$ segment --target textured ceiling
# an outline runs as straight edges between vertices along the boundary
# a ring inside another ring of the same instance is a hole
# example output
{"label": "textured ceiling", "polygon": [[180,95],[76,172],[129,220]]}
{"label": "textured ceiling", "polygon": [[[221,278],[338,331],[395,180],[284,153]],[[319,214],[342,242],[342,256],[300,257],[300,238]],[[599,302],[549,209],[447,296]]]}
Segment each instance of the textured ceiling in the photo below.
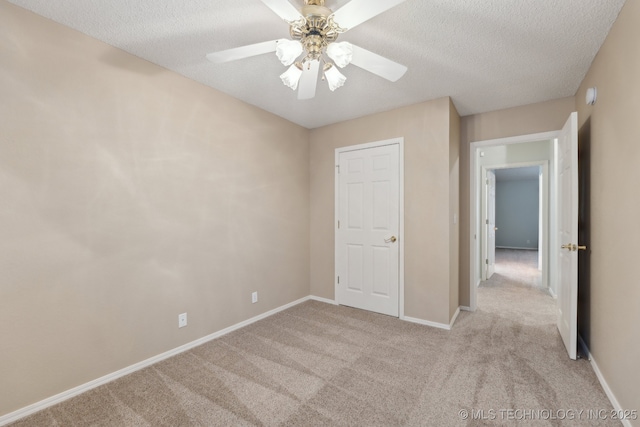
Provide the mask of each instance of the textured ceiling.
{"label": "textured ceiling", "polygon": [[[310,100],[297,101],[297,93],[283,85],[278,76],[286,70],[273,53],[223,64],[210,63],[205,57],[207,53],[288,36],[288,26],[259,0],[8,0],[13,3],[178,73],[309,128],[320,126],[445,96],[451,96],[460,114],[468,115],[574,95],[579,85],[624,3],[618,0],[409,0],[341,35],[338,41],[348,41],[408,66],[408,72],[399,81],[392,83],[354,66],[341,70],[347,78],[345,86],[331,93],[325,82],[319,81],[316,97]],[[326,5],[334,11],[349,0],[326,0]],[[291,0],[292,5],[301,6],[304,0]]]}

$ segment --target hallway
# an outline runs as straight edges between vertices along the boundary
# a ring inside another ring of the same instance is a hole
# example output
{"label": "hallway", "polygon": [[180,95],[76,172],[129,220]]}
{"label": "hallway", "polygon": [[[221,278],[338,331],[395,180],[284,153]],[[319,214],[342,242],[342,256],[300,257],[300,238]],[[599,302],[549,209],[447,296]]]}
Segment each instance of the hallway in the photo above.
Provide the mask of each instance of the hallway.
{"label": "hallway", "polygon": [[556,301],[551,296],[546,289],[541,287],[542,272],[537,268],[538,252],[530,250],[496,249],[496,259],[495,272],[490,279],[481,283],[478,289],[478,309],[505,317],[515,316],[511,319],[525,320],[531,324],[537,324],[556,325]]}

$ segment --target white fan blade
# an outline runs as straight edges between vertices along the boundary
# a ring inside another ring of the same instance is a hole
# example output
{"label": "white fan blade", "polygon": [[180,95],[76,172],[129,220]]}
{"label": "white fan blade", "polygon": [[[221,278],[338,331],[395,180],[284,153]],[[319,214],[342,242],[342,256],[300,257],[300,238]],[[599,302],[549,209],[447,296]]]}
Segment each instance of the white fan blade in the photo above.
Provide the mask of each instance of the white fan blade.
{"label": "white fan blade", "polygon": [[244,46],[221,51],[207,54],[206,58],[215,63],[222,63],[259,55],[277,51],[276,50],[278,40],[273,40],[271,41],[263,42]]}
{"label": "white fan blade", "polygon": [[289,1],[285,0],[261,0],[264,4],[270,8],[270,9],[284,20],[288,22],[296,21],[303,18],[299,10],[294,7]]}
{"label": "white fan blade", "polygon": [[303,73],[300,79],[298,93],[298,100],[310,99],[315,96],[318,77],[320,65],[319,60],[314,60],[304,64],[303,67]]}
{"label": "white fan blade", "polygon": [[355,45],[353,45],[353,55],[351,63],[365,70],[375,74],[388,80],[394,82],[401,78],[407,72],[407,67],[398,63],[362,48]]}
{"label": "white fan blade", "polygon": [[407,0],[352,0],[333,13],[334,21],[342,28],[346,30],[350,29],[376,16]]}

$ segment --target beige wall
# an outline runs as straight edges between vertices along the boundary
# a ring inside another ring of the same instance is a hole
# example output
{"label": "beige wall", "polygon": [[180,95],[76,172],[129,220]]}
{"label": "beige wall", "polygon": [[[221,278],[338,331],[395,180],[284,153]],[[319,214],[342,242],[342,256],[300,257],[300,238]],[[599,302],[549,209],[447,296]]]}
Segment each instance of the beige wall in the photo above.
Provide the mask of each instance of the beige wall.
{"label": "beige wall", "polygon": [[451,114],[449,97],[436,100],[340,123],[312,130],[310,139],[311,191],[311,295],[334,299],[334,192],[335,148],[400,137],[404,137],[405,190],[405,315],[434,322],[449,323],[450,276],[449,267],[450,228],[448,224],[450,192],[450,126]]}
{"label": "beige wall", "polygon": [[[640,1],[627,1],[576,95],[576,106],[579,116],[581,150],[589,150],[590,200],[590,250],[587,254],[590,267],[589,288],[585,297],[587,304],[580,309],[587,321],[581,323],[581,333],[588,344],[593,357],[622,408],[640,410],[640,339],[640,281],[637,267],[640,256],[637,243],[640,239],[640,200],[638,189],[640,181],[640,127],[638,123],[640,112]],[[584,101],[587,87],[598,87],[598,100],[594,106],[587,106]],[[635,420],[632,425],[640,426],[640,421]]]}
{"label": "beige wall", "polygon": [[[309,173],[308,130],[298,126],[0,0],[0,187],[2,191],[0,214],[0,415],[7,413],[174,348],[309,294]],[[188,312],[188,327],[177,329],[177,314]],[[251,305],[250,292],[259,291],[259,303]]]}
{"label": "beige wall", "polygon": [[470,180],[469,171],[470,143],[479,141],[558,130],[562,128],[570,114],[575,108],[575,101],[573,97],[568,97],[541,103],[518,107],[470,116],[462,117],[461,122],[460,171],[460,282],[460,305],[469,307],[470,303],[469,289],[470,271],[469,267],[470,247],[470,225],[469,220],[470,210]]}
{"label": "beige wall", "polygon": [[[638,251],[625,243],[639,240],[637,192],[640,132],[636,122],[640,105],[640,2],[628,2],[577,94],[573,97],[461,118],[459,160],[456,153],[457,116],[448,97],[314,130],[307,130],[30,13],[0,0],[0,189],[0,259],[4,260],[0,289],[0,416],[309,294],[334,298],[333,223],[334,148],[401,136],[405,138],[406,315],[447,324],[457,305],[455,241],[457,229],[451,217],[459,208],[460,304],[469,306],[469,142],[561,129],[570,112],[578,107],[583,134],[590,135],[592,189],[591,306],[586,339],[609,385],[624,408],[640,409],[637,332],[640,294],[635,266]],[[584,91],[596,84],[600,97],[595,107],[584,106]],[[186,310],[190,326],[177,330],[175,317]],[[260,303],[251,305],[249,294],[259,290]],[[455,197],[457,175],[460,179],[459,206]]]}

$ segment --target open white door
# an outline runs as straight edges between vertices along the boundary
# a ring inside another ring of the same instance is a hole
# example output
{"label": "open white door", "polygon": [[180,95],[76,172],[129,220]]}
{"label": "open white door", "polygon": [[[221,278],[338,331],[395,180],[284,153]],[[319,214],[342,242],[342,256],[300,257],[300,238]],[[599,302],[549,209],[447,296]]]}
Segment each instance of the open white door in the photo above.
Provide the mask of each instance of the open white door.
{"label": "open white door", "polygon": [[491,278],[495,271],[495,237],[497,229],[495,222],[495,207],[496,185],[496,181],[495,172],[492,170],[488,170],[486,175],[487,195],[487,219],[486,223],[487,231],[487,254],[486,267],[487,271],[486,276],[487,279]]}
{"label": "open white door", "polygon": [[398,317],[399,313],[399,263],[400,191],[399,144],[393,144],[342,152],[337,150],[337,167],[336,172],[337,192],[336,267],[337,272],[336,289],[336,303]]}
{"label": "open white door", "polygon": [[481,247],[482,257],[481,280],[484,281],[489,279],[495,272],[495,233],[497,229],[495,226],[495,207],[496,179],[494,170],[488,170],[483,167],[482,170],[483,187],[482,196],[482,214],[481,221],[483,229],[481,233]]}
{"label": "open white door", "polygon": [[558,283],[557,291],[558,315],[558,328],[561,336],[570,358],[575,360],[577,356],[577,286],[578,248],[583,249],[577,245],[578,233],[578,158],[577,113],[573,112],[569,117],[558,138],[558,231],[558,241],[562,245],[559,254]]}

